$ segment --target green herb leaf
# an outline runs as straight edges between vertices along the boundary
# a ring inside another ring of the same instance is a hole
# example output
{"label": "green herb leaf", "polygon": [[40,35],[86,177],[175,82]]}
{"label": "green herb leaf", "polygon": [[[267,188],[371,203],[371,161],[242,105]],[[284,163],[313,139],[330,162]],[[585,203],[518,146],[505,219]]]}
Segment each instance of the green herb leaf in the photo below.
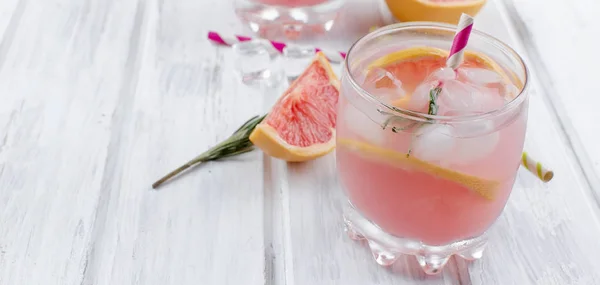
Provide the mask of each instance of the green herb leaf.
{"label": "green herb leaf", "polygon": [[155,189],[165,182],[176,176],[189,168],[204,162],[239,155],[251,151],[255,148],[249,138],[250,135],[256,126],[265,118],[267,114],[260,116],[256,116],[247,121],[230,136],[230,137],[194,158],[178,168],[172,171],[151,185]]}
{"label": "green herb leaf", "polygon": [[429,97],[430,97],[428,113],[430,115],[437,115],[438,110],[437,99],[442,90],[443,89],[439,86],[430,90]]}

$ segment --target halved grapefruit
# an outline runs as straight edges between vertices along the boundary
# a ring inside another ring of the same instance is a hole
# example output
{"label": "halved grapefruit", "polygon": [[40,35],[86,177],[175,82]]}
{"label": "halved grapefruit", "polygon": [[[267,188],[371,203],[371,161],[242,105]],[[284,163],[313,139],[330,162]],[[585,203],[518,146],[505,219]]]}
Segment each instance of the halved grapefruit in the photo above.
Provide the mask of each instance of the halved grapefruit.
{"label": "halved grapefruit", "polygon": [[399,20],[404,22],[413,21],[424,21],[443,22],[453,24],[457,24],[462,13],[474,16],[479,12],[487,0],[386,0],[387,5],[393,15]]}
{"label": "halved grapefruit", "polygon": [[255,129],[250,136],[251,142],[270,156],[292,162],[311,160],[329,153],[335,148],[336,107],[338,100],[340,82],[332,70],[329,62],[325,56],[319,52],[307,68],[289,87],[277,101],[268,115]]}

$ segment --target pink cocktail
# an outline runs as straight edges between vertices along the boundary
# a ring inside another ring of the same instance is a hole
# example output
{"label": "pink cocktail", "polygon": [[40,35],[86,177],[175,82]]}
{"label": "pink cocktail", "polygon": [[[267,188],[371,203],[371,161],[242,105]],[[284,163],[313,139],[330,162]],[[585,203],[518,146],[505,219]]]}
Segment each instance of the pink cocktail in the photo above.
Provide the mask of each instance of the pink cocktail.
{"label": "pink cocktail", "polygon": [[275,6],[290,7],[303,7],[312,6],[320,4],[327,2],[327,0],[255,0],[253,1],[262,4]]}
{"label": "pink cocktail", "polygon": [[398,24],[374,32],[359,40],[349,52],[342,80],[341,94],[338,105],[337,138],[337,167],[349,204],[344,211],[347,230],[351,237],[367,240],[377,262],[382,265],[392,264],[400,254],[413,254],[427,273],[437,273],[454,253],[468,259],[480,258],[486,243],[485,233],[501,213],[510,194],[520,162],[526,129],[528,100],[526,92],[527,72],[523,61],[510,47],[487,35],[474,31],[468,44],[464,63],[455,71],[445,67],[447,52],[452,42],[453,27],[440,24]]}
{"label": "pink cocktail", "polygon": [[235,11],[239,19],[246,24],[255,32],[261,36],[272,39],[282,36],[292,39],[296,39],[302,35],[310,35],[329,31],[332,27],[340,9],[345,0],[234,0]]}

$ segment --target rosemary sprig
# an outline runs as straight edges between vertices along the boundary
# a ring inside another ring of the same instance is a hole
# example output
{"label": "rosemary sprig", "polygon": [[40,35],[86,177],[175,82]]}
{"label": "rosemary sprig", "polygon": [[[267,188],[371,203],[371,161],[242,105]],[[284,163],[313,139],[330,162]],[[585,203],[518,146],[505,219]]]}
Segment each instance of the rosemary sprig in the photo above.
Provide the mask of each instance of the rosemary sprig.
{"label": "rosemary sprig", "polygon": [[153,189],[155,189],[165,182],[169,180],[189,168],[204,162],[210,161],[242,154],[253,150],[254,146],[248,138],[254,129],[266,116],[266,114],[262,116],[256,116],[247,121],[230,136],[230,137],[194,158],[183,165],[172,171],[151,185]]}
{"label": "rosemary sprig", "polygon": [[[430,90],[429,95],[430,98],[429,103],[428,114],[431,115],[437,115],[438,109],[437,101],[438,97],[442,90],[441,84],[440,84]],[[406,157],[410,157],[412,150],[412,144],[414,140],[414,139],[410,142]],[[421,126],[427,124],[425,123],[420,123]]]}
{"label": "rosemary sprig", "polygon": [[428,114],[431,115],[437,115],[438,110],[437,99],[442,90],[441,86],[439,84],[438,86],[430,90],[429,95],[430,99],[429,101],[429,105]]}

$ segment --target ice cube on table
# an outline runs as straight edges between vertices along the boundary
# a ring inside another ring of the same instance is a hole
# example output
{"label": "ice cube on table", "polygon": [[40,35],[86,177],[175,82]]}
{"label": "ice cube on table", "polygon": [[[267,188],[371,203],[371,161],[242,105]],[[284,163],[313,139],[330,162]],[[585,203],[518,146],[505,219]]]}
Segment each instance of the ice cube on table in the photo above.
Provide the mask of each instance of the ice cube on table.
{"label": "ice cube on table", "polygon": [[254,39],[254,40],[235,43],[232,47],[234,52],[233,54],[235,65],[235,71],[240,76],[242,83],[252,86],[268,86],[270,87],[277,86],[283,78],[283,71],[281,67],[279,57],[277,53],[273,51],[273,48],[268,41],[260,39]]}
{"label": "ice cube on table", "polygon": [[461,78],[468,82],[478,86],[482,86],[488,84],[497,83],[501,82],[503,78],[499,74],[494,71],[480,68],[473,68],[463,67],[458,69],[458,73]]}
{"label": "ice cube on table", "polygon": [[283,50],[284,68],[287,78],[294,79],[301,75],[302,73],[311,62],[314,57],[314,48],[310,47],[305,47],[297,45],[288,45]]}

